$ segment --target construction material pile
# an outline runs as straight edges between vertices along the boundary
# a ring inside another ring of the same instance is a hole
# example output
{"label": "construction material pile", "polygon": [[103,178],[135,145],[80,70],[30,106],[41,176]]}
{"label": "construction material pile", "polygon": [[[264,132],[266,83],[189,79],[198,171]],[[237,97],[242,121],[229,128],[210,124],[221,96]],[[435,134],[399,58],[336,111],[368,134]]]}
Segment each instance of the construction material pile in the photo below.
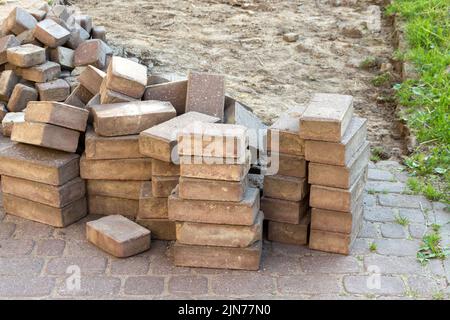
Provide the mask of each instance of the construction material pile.
{"label": "construction material pile", "polygon": [[[365,120],[353,116],[352,97],[339,95],[316,94],[308,105],[292,107],[268,129],[247,107],[225,94],[225,78],[221,75],[191,71],[187,78],[171,81],[161,76],[148,74],[147,67],[133,60],[115,56],[106,43],[104,27],[94,26],[91,17],[76,12],[70,7],[59,5],[51,7],[44,3],[33,9],[15,8],[4,21],[0,41],[0,98],[3,115],[2,128],[8,146],[0,148],[0,169],[4,207],[6,213],[58,227],[65,227],[90,213],[106,216],[87,224],[87,239],[96,246],[117,257],[127,257],[150,249],[150,239],[174,240],[173,253],[175,265],[182,266],[258,270],[260,263],[263,241],[263,219],[268,220],[268,240],[309,246],[314,249],[348,254],[352,243],[359,230],[362,214],[362,192],[366,180],[368,156]],[[250,172],[259,174],[266,148],[272,169],[264,178],[264,186],[255,183]],[[268,145],[261,144],[267,132]]]}

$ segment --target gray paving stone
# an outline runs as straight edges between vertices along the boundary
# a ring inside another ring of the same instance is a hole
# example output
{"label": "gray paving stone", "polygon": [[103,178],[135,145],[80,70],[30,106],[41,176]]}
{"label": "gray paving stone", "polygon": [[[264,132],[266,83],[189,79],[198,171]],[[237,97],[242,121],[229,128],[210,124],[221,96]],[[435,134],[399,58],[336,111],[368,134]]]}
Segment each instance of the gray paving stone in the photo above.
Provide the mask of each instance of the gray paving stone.
{"label": "gray paving stone", "polygon": [[376,169],[376,166],[374,162],[370,161],[369,160],[368,167],[370,169]]}
{"label": "gray paving stone", "polygon": [[405,209],[402,208],[398,209],[394,209],[394,212],[395,216],[399,216],[407,218],[410,223],[425,223],[425,217],[423,212],[419,209]]}
{"label": "gray paving stone", "polygon": [[368,181],[366,185],[365,190],[370,191],[379,192],[383,192],[383,193],[387,192],[392,193],[401,193],[405,191],[405,186],[403,183],[397,182],[376,181],[375,181]]}
{"label": "gray paving stone", "polygon": [[105,258],[97,257],[90,257],[87,259],[84,257],[59,257],[57,258],[53,258],[48,261],[46,269],[46,274],[51,275],[66,275],[68,270],[68,266],[78,266],[80,269],[82,275],[89,274],[101,274],[105,272],[107,262]]}
{"label": "gray paving stone", "polygon": [[395,178],[393,174],[386,170],[374,169],[369,169],[368,172],[368,178],[369,180],[382,181],[390,181],[395,180]]}
{"label": "gray paving stone", "polygon": [[130,257],[126,259],[112,259],[111,264],[111,273],[119,275],[144,275],[148,273],[149,269],[150,262],[148,257]]}
{"label": "gray paving stone", "polygon": [[317,256],[303,257],[300,259],[300,263],[304,272],[309,273],[328,273],[326,274],[335,273],[356,273],[362,270],[356,258],[351,256],[344,256],[335,254],[337,255]]}
{"label": "gray paving stone", "polygon": [[183,295],[188,296],[195,295],[208,294],[208,279],[204,276],[194,276],[188,275],[186,276],[182,275],[180,276],[174,276],[169,278],[168,287],[169,293],[176,295]]}
{"label": "gray paving stone", "polygon": [[[317,254],[317,251],[312,250],[310,249],[306,246],[301,246],[285,244],[276,242],[272,242],[271,247],[271,251],[275,254],[282,254],[292,256],[301,256],[313,254]],[[265,241],[264,246],[266,246],[266,242]]]}
{"label": "gray paving stone", "polygon": [[376,196],[365,193],[363,197],[363,201],[364,205],[365,208],[370,207],[372,207],[376,205]]}
{"label": "gray paving stone", "polygon": [[380,284],[379,288],[372,288],[371,283],[372,285],[371,278],[376,275],[372,275],[366,276],[360,275],[354,276],[344,276],[344,287],[347,292],[355,294],[364,294],[387,295],[400,295],[404,293],[405,287],[403,282],[400,277],[390,276],[380,276]]}
{"label": "gray paving stone", "polygon": [[376,164],[376,168],[383,169],[390,169],[388,170],[395,169],[402,169],[403,167],[399,162],[390,160],[381,160],[383,161],[378,161]]}
{"label": "gray paving stone", "polygon": [[421,209],[421,208],[425,209],[426,208],[430,209],[431,205],[428,200],[427,200],[422,196],[413,195],[393,194],[378,194],[378,200],[380,205],[390,207],[413,208]]}
{"label": "gray paving stone", "polygon": [[[103,276],[82,276],[80,280],[81,285],[79,290],[67,285],[67,278],[62,280],[58,283],[57,291],[58,295],[75,297],[80,296],[101,297],[114,296],[118,294],[120,290],[121,286],[121,281],[119,278]],[[73,282],[68,281],[70,285]]]}
{"label": "gray paving stone", "polygon": [[253,272],[247,272],[243,274],[235,275],[226,274],[214,276],[211,280],[211,288],[214,293],[220,295],[248,295],[263,294],[265,293],[270,294],[276,292],[275,283],[272,277]]}
{"label": "gray paving stone", "polygon": [[432,205],[434,210],[447,210],[447,213],[450,208],[449,209],[449,205],[446,204],[441,202],[433,202]]}
{"label": "gray paving stone", "polygon": [[361,238],[379,238],[378,230],[379,228],[379,223],[370,222],[364,221],[360,231],[358,235]]}
{"label": "gray paving stone", "polygon": [[391,256],[389,257],[375,254],[364,257],[364,266],[365,270],[369,270],[372,268],[378,268],[381,274],[414,274],[422,272],[423,268],[420,264],[415,257],[399,257]]}
{"label": "gray paving stone", "polygon": [[62,256],[66,245],[65,241],[60,239],[46,239],[44,240],[39,240],[37,243],[37,252],[36,250],[37,255],[42,256]]}
{"label": "gray paving stone", "polygon": [[411,224],[407,227],[409,228],[409,232],[412,238],[419,239],[421,239],[425,233],[427,228],[426,227],[425,225],[421,224]]}
{"label": "gray paving stone", "polygon": [[450,224],[450,212],[448,212],[444,210],[435,210],[434,209],[433,214],[435,218],[435,222],[441,225],[448,224]]}
{"label": "gray paving stone", "polygon": [[34,277],[12,276],[2,276],[0,279],[0,297],[41,297],[48,296],[54,288],[55,282],[55,278],[41,277]]}
{"label": "gray paving stone", "polygon": [[159,295],[163,293],[164,289],[164,277],[156,276],[140,276],[138,277],[129,277],[126,281],[124,287],[124,293],[128,295]]}
{"label": "gray paving stone", "polygon": [[278,290],[283,294],[330,294],[337,293],[341,292],[341,278],[333,275],[319,274],[306,274],[308,275],[289,276],[277,278],[277,282]]}
{"label": "gray paving stone", "polygon": [[48,238],[53,234],[54,228],[48,225],[40,223],[27,220],[24,220],[23,223],[18,224],[15,231],[14,236],[17,239],[31,239],[36,240],[34,239]]}
{"label": "gray paving stone", "polygon": [[381,224],[381,232],[382,236],[386,238],[403,239],[407,236],[405,229],[406,228],[401,225],[396,223],[385,223]]}
{"label": "gray paving stone", "polygon": [[44,263],[44,259],[32,257],[28,257],[16,258],[11,257],[7,258],[0,258],[0,276],[16,276],[20,275],[25,276],[29,276],[38,275],[41,271],[43,267]]}
{"label": "gray paving stone", "polygon": [[443,261],[440,259],[433,259],[429,261],[426,266],[429,270],[432,275],[444,277],[446,276],[446,273],[444,267]]}
{"label": "gray paving stone", "polygon": [[369,249],[369,243],[371,243],[373,241],[365,238],[357,238],[354,242],[352,247],[351,250],[351,254],[354,255],[362,255],[367,254],[372,252]]}
{"label": "gray paving stone", "polygon": [[261,271],[267,274],[288,275],[292,275],[302,273],[302,269],[300,263],[300,257],[293,256],[293,257],[281,255],[270,254],[262,259],[261,267]]}
{"label": "gray paving stone", "polygon": [[395,221],[395,216],[394,212],[392,208],[387,208],[379,206],[374,207],[365,208],[364,211],[364,218],[369,221],[378,222],[391,222]]}
{"label": "gray paving stone", "polygon": [[450,259],[447,258],[447,259],[443,261],[444,268],[448,284],[449,282],[450,284]]}
{"label": "gray paving stone", "polygon": [[111,257],[107,253],[98,248],[89,242],[85,241],[68,241],[66,244],[66,253],[68,256],[83,257]]}
{"label": "gray paving stone", "polygon": [[0,224],[0,239],[7,239],[11,237],[14,233],[16,228],[16,225],[13,223],[3,222],[1,223]]}
{"label": "gray paving stone", "polygon": [[34,247],[34,241],[30,240],[20,240],[10,239],[8,240],[0,240],[0,257],[18,256],[25,255],[29,255],[32,251]]}
{"label": "gray paving stone", "polygon": [[446,289],[446,285],[445,280],[439,280],[428,277],[420,276],[408,277],[408,285],[411,291],[415,292],[424,297],[430,297],[435,293],[444,291]]}
{"label": "gray paving stone", "polygon": [[377,252],[382,255],[405,256],[415,256],[419,248],[419,241],[399,239],[376,239],[375,242],[377,246]]}

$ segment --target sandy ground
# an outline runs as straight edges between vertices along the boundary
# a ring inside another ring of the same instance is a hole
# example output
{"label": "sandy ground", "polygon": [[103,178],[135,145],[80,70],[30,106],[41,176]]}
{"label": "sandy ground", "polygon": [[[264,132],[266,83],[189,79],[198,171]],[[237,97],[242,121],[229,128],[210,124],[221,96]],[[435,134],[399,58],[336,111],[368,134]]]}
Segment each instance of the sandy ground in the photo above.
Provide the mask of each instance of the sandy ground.
{"label": "sandy ground", "polygon": [[[385,20],[380,21],[380,15],[373,6],[374,1],[360,0],[245,0],[149,0],[145,1],[99,0],[72,0],[82,11],[93,16],[96,24],[103,25],[108,29],[108,42],[115,47],[119,54],[137,58],[149,65],[152,73],[175,72],[184,75],[190,70],[195,70],[222,73],[226,75],[228,92],[254,109],[255,113],[269,124],[275,120],[281,112],[296,104],[305,104],[315,91],[354,95],[356,115],[369,118],[369,139],[373,145],[384,146],[389,153],[396,155],[403,149],[394,120],[394,106],[383,101],[387,89],[380,89],[373,86],[371,80],[379,70],[361,70],[358,64],[369,56],[377,57],[389,68],[388,59],[392,54],[391,37],[392,29]],[[296,42],[285,42],[282,37],[285,32],[295,32],[300,36]]]}

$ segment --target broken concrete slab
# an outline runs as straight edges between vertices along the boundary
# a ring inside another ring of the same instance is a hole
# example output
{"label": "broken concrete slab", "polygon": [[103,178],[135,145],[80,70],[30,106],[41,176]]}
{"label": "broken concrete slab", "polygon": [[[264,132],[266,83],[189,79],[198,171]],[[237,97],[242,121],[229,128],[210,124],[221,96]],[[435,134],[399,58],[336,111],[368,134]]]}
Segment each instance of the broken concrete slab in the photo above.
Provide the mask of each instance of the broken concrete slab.
{"label": "broken concrete slab", "polygon": [[55,125],[60,127],[74,130],[82,132],[86,130],[87,121],[89,113],[87,110],[69,105],[64,103],[52,102],[33,101],[29,103],[25,112],[25,121],[45,123]]}
{"label": "broken concrete slab", "polygon": [[248,186],[248,180],[246,176],[240,181],[229,181],[219,180],[201,179],[184,177],[182,176],[179,180],[179,196],[184,199],[217,201],[232,201],[237,202],[243,200],[245,192]]}
{"label": "broken concrete slab", "polygon": [[215,123],[220,121],[219,118],[210,116],[196,112],[189,112],[161,123],[141,132],[139,139],[139,145],[141,154],[148,156],[152,158],[168,162],[176,162],[178,155],[177,149],[175,149],[177,142],[177,134],[184,128],[197,121],[207,123]]}
{"label": "broken concrete slab", "polygon": [[83,179],[110,180],[133,180],[142,181],[151,179],[151,159],[147,158],[127,159],[96,160],[92,159],[87,159],[85,155],[82,155],[80,162],[80,174]]}
{"label": "broken concrete slab", "polygon": [[145,91],[143,96],[143,100],[153,100],[168,101],[172,103],[177,112],[177,116],[185,113],[186,102],[187,86],[187,80],[181,80],[183,81],[178,81],[149,85],[145,89]]}
{"label": "broken concrete slab", "polygon": [[149,230],[122,216],[118,215],[113,215],[96,220],[87,222],[86,227],[87,240],[89,241],[101,249],[114,256],[121,258],[129,257],[148,250],[150,246],[151,239]]}
{"label": "broken concrete slab", "polygon": [[348,165],[349,162],[358,149],[364,144],[367,134],[367,119],[357,117],[353,117],[348,128],[340,142],[332,142],[308,140],[306,141],[305,152],[305,158],[311,162],[342,166]]}
{"label": "broken concrete slab", "polygon": [[347,166],[338,166],[325,164],[313,163],[309,163],[309,168],[308,183],[317,185],[339,188],[349,188],[356,180],[367,166],[369,161],[370,153],[370,143],[366,142],[353,156]]}
{"label": "broken concrete slab", "polygon": [[345,133],[345,132],[351,121],[353,114],[353,97],[348,95],[326,94],[319,93],[314,95],[300,120],[300,137],[306,140],[314,140],[336,142],[340,142]]}
{"label": "broken concrete slab", "polygon": [[177,187],[169,197],[168,207],[169,209],[169,219],[176,221],[185,221],[203,223],[228,224],[233,225],[252,225],[259,210],[259,190],[254,188],[248,188],[245,194],[244,199],[240,202],[214,201],[193,200],[180,198]]}
{"label": "broken concrete slab", "polygon": [[172,105],[168,102],[154,101],[135,101],[137,102],[119,103],[115,104],[97,105],[92,107],[94,119],[94,128],[96,133],[103,136],[115,136],[137,134],[151,127],[175,117],[176,112]]}
{"label": "broken concrete slab", "polygon": [[85,183],[81,178],[77,177],[60,186],[56,186],[30,180],[3,175],[1,180],[2,186],[2,192],[5,193],[53,207],[60,208],[64,207],[85,196]]}
{"label": "broken concrete slab", "polygon": [[257,216],[253,225],[249,226],[228,225],[210,224],[203,223],[181,222],[176,222],[176,239],[178,243],[188,245],[212,246],[231,247],[235,247],[244,248],[252,245],[258,241],[262,241],[263,220],[265,215],[260,211]]}
{"label": "broken concrete slab", "polygon": [[224,117],[225,88],[224,77],[223,75],[193,72],[191,71],[188,76],[186,103],[185,111],[187,112],[194,111],[207,114],[212,116],[217,117],[223,121]]}
{"label": "broken concrete slab", "polygon": [[301,201],[290,201],[278,199],[268,198],[270,197],[263,196],[261,199],[261,209],[264,213],[266,220],[275,221],[285,223],[295,224],[299,224],[308,211],[308,199],[304,199]]}
{"label": "broken concrete slab", "polygon": [[31,122],[26,121],[21,123],[15,123],[11,135],[11,140],[14,141],[48,148],[58,150],[69,152],[76,152],[77,149],[80,132],[45,123]]}
{"label": "broken concrete slab", "polygon": [[6,213],[26,219],[49,225],[56,227],[64,228],[86,216],[87,212],[86,199],[87,198],[83,197],[61,208],[58,208],[50,206],[33,201],[21,198],[10,194],[4,193],[3,196],[3,205]]}

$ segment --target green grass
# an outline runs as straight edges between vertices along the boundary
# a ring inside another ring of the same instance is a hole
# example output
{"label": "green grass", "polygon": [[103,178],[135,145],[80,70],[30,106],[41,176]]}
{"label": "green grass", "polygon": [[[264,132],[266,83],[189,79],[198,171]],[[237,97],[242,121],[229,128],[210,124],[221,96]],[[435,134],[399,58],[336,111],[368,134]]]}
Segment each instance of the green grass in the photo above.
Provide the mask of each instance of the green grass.
{"label": "green grass", "polygon": [[418,74],[417,79],[409,79],[400,84],[395,84],[396,96],[399,104],[405,107],[400,115],[407,123],[417,137],[419,145],[413,154],[404,161],[412,174],[423,179],[426,186],[420,190],[430,199],[440,200],[450,204],[450,88],[450,0],[395,0],[387,9],[387,14],[396,14],[402,17],[406,24],[405,31],[406,39],[409,45],[407,52],[396,52],[394,58],[412,62]]}
{"label": "green grass", "polygon": [[399,215],[398,214],[395,218],[396,223],[397,223],[402,226],[406,226],[409,225],[409,219],[406,217]]}
{"label": "green grass", "polygon": [[371,161],[376,162],[389,158],[389,157],[384,150],[383,147],[382,147],[376,146],[378,147],[373,147],[371,150],[371,154],[370,159]]}
{"label": "green grass", "polygon": [[379,87],[380,87],[386,84],[390,83],[391,79],[391,75],[388,73],[382,73],[382,74],[375,76],[371,81],[374,86]]}
{"label": "green grass", "polygon": [[422,177],[418,178],[419,177],[410,177],[407,181],[407,185],[409,190],[414,194],[423,193],[427,199],[434,201],[437,201],[445,199],[446,195],[442,192],[431,182],[432,178],[427,179]]}
{"label": "green grass", "polygon": [[442,291],[438,291],[440,292],[437,292],[432,295],[432,299],[435,300],[444,300],[445,296],[443,292]]}
{"label": "green grass", "polygon": [[376,252],[377,248],[377,246],[375,242],[372,242],[369,246],[369,250],[372,252]]}
{"label": "green grass", "polygon": [[450,253],[450,248],[446,248],[441,246],[441,237],[439,232],[439,228],[433,226],[433,232],[425,234],[422,239],[422,244],[417,253],[417,258],[422,264],[426,264],[430,259],[440,259],[444,260]]}

